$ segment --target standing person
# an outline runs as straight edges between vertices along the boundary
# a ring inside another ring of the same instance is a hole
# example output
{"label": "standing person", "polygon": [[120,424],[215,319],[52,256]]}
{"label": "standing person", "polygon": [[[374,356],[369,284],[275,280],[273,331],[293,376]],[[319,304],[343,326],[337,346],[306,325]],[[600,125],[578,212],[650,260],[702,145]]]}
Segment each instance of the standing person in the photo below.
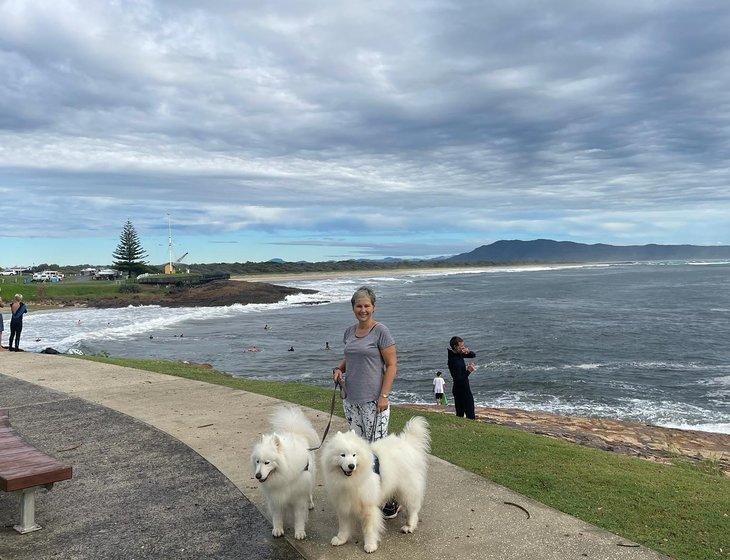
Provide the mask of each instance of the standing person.
{"label": "standing person", "polygon": [[[12,316],[11,317],[10,327],[9,350],[19,351],[19,341],[22,330],[23,322],[23,315],[27,312],[27,308],[23,302],[23,298],[22,294],[15,294],[11,307]],[[13,349],[13,340],[15,340],[15,346]]]}
{"label": "standing person", "polygon": [[[4,321],[1,311],[0,314],[0,351],[4,351],[4,349],[2,346],[2,337],[4,330]],[[0,297],[0,308],[4,307],[4,303],[1,296]]]}
{"label": "standing person", "polygon": [[[333,380],[341,384],[344,390],[343,404],[344,412],[350,428],[363,438],[377,440],[387,436],[390,411],[389,395],[397,370],[396,344],[387,326],[374,320],[376,296],[369,287],[361,287],[356,290],[351,299],[351,304],[357,323],[347,328],[343,336],[344,348],[344,357],[333,371]],[[383,516],[388,519],[396,517],[401,507],[393,500],[383,506]]]}
{"label": "standing person", "polygon": [[437,371],[434,380],[433,378],[434,393],[436,402],[443,405],[446,405],[444,393],[445,381],[442,376],[442,371]]}
{"label": "standing person", "polygon": [[461,417],[465,416],[470,419],[475,419],[474,402],[473,396],[470,388],[469,375],[476,370],[476,364],[470,362],[467,366],[463,358],[472,358],[477,357],[475,353],[471,351],[465,346],[464,341],[461,337],[455,336],[450,339],[448,351],[448,367],[453,379],[453,385],[452,390],[457,416]]}

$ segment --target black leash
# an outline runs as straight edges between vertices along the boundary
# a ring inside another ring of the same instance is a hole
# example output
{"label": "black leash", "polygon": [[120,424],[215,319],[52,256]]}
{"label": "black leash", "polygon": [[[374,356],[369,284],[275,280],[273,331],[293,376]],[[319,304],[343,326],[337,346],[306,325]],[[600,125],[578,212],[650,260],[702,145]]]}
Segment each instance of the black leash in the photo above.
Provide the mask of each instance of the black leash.
{"label": "black leash", "polygon": [[309,448],[308,447],[308,451],[313,451],[317,450],[322,447],[330,429],[336,401],[337,391],[338,387],[342,388],[339,382],[335,381],[332,395],[331,400],[328,423],[324,431],[319,445],[315,447]]}

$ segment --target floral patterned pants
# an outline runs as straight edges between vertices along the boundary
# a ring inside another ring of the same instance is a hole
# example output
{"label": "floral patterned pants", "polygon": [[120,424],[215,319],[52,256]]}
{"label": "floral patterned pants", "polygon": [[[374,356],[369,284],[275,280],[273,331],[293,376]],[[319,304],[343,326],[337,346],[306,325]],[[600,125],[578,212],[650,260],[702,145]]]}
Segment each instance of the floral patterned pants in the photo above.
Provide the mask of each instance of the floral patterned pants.
{"label": "floral patterned pants", "polygon": [[383,411],[377,413],[377,401],[373,401],[362,403],[350,403],[345,399],[343,403],[344,414],[350,428],[360,436],[369,441],[373,431],[373,425],[376,423],[374,432],[373,441],[381,439],[388,435],[388,428],[390,412],[390,407]]}

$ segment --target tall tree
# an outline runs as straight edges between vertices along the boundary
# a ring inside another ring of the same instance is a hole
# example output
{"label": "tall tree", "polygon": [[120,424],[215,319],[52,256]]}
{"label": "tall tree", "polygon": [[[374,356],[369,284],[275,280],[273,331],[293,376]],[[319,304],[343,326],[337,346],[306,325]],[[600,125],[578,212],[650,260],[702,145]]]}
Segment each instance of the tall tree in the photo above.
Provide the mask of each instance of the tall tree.
{"label": "tall tree", "polygon": [[148,256],[142,246],[137,233],[132,223],[128,220],[123,227],[119,243],[113,254],[114,261],[113,266],[116,269],[127,273],[128,277],[142,273],[146,270],[146,261],[142,260]]}

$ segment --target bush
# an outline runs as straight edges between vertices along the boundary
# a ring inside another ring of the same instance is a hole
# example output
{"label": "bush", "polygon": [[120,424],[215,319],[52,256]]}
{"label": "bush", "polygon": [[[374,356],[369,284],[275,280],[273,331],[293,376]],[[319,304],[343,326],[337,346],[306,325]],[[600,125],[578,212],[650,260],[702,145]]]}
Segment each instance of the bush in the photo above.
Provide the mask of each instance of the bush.
{"label": "bush", "polygon": [[142,291],[140,285],[133,283],[127,283],[120,285],[118,289],[119,293],[139,293]]}

